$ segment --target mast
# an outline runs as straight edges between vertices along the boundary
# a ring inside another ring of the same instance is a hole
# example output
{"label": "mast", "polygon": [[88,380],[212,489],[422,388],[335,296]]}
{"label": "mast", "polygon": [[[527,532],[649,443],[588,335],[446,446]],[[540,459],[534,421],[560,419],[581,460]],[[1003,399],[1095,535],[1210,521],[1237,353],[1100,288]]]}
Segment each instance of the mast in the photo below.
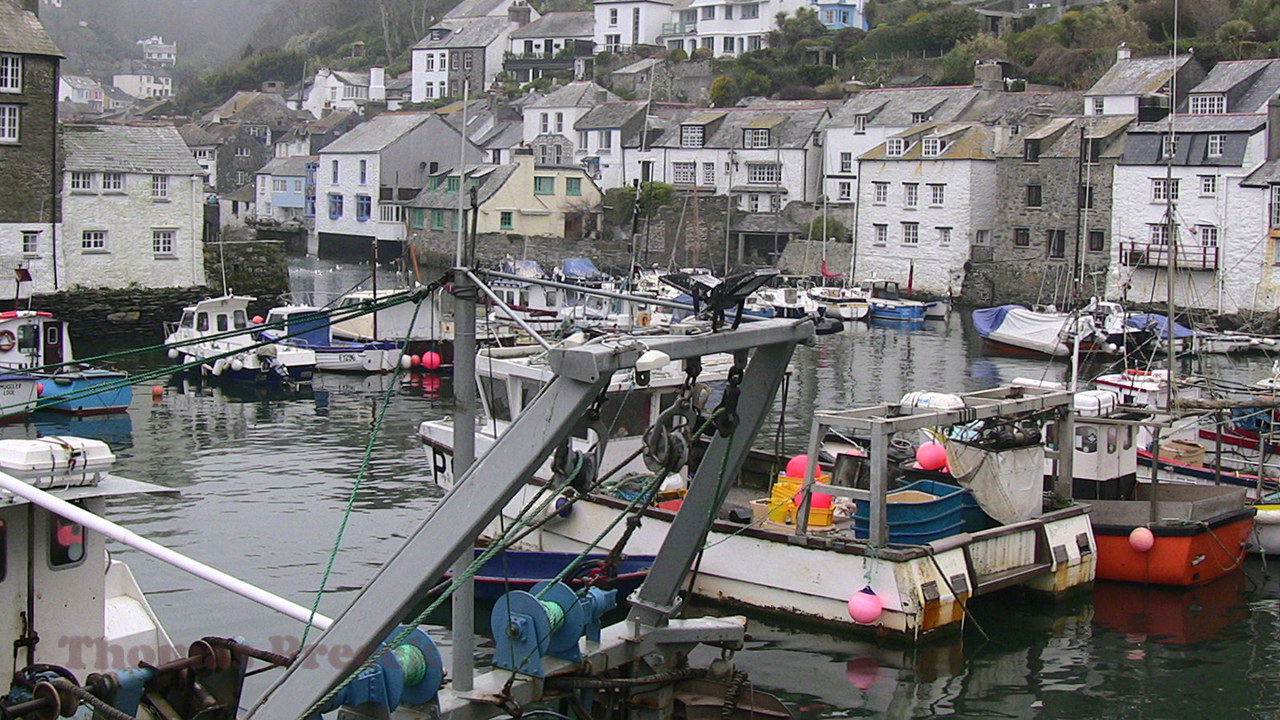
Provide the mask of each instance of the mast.
{"label": "mast", "polygon": [[[1176,106],[1178,33],[1179,3],[1174,0],[1173,41],[1171,49],[1171,70],[1169,129],[1168,136],[1169,151],[1166,156],[1166,242],[1168,250],[1166,288],[1167,320],[1166,324],[1167,346],[1167,407],[1171,418],[1175,410],[1176,352],[1173,326],[1175,313],[1175,293],[1174,288],[1177,265],[1177,236],[1173,202],[1172,167],[1177,148],[1176,123]],[[1152,477],[1149,521],[1154,524],[1160,521],[1159,498],[1160,430],[1157,426],[1152,451]]]}
{"label": "mast", "polygon": [[[473,464],[475,456],[476,380],[475,376],[477,291],[468,274],[468,259],[464,239],[464,211],[467,194],[465,190],[465,172],[467,135],[467,107],[469,99],[469,78],[464,77],[460,146],[456,256],[453,277],[455,292],[454,383],[454,446],[452,476],[456,484]],[[472,690],[474,679],[474,584],[469,581],[459,586],[451,599],[453,623],[452,683],[456,691]],[[472,547],[468,546],[453,563],[454,577],[463,577],[473,559]]]}
{"label": "mast", "polygon": [[1071,279],[1072,285],[1070,293],[1072,310],[1079,306],[1083,281],[1082,272],[1082,248],[1088,228],[1087,217],[1091,188],[1085,170],[1088,148],[1088,142],[1086,138],[1086,121],[1082,118],[1079,130],[1078,157],[1077,166],[1078,206],[1076,220],[1076,238],[1074,248]]}

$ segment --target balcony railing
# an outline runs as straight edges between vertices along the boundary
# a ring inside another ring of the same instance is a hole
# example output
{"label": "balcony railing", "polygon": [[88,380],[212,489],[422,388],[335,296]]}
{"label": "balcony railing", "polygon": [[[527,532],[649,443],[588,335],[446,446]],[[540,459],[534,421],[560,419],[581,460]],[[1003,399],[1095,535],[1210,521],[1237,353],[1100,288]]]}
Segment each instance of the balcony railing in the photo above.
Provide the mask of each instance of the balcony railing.
{"label": "balcony railing", "polygon": [[[1169,266],[1170,252],[1168,244],[1128,242],[1120,244],[1120,260],[1123,265],[1134,267],[1164,268]],[[1201,271],[1217,271],[1219,263],[1219,248],[1215,246],[1192,245],[1183,244],[1178,246],[1176,264],[1179,269]]]}

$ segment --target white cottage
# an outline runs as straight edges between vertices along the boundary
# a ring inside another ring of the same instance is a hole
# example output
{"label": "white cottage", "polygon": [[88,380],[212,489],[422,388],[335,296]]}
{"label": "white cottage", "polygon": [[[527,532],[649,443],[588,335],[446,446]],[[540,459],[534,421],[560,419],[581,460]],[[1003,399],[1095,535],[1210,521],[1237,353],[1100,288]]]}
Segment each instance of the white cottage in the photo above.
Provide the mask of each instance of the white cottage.
{"label": "white cottage", "polygon": [[575,129],[575,123],[595,106],[605,103],[616,102],[621,98],[591,81],[575,81],[567,84],[534,101],[523,109],[523,142],[533,149],[536,163],[557,165],[576,164],[575,152],[583,146],[579,134]]}
{"label": "white cottage", "polygon": [[204,170],[197,164],[179,133],[171,126],[66,125],[63,129],[66,157],[63,188],[64,236],[59,252],[62,262],[62,284],[92,287],[125,287],[135,284],[148,288],[194,286],[205,283],[202,239]]}
{"label": "white cottage", "polygon": [[[319,253],[323,256],[369,258],[376,239],[382,260],[397,257],[406,234],[402,206],[425,187],[430,176],[457,163],[463,138],[457,129],[438,115],[426,112],[383,113],[356,127],[322,149],[318,156],[315,173],[316,229]],[[471,142],[466,140],[465,151],[468,162],[481,162],[483,153]]]}
{"label": "white cottage", "polygon": [[1280,155],[1280,142],[1267,140],[1280,126],[1280,106],[1269,104],[1280,90],[1280,60],[1222,61],[1188,95],[1178,114],[1159,122],[1134,125],[1126,136],[1124,156],[1115,169],[1112,222],[1112,268],[1108,280],[1108,295],[1121,300],[1144,301],[1165,298],[1170,239],[1177,241],[1175,304],[1229,313],[1244,309],[1274,309],[1277,295],[1273,277],[1274,247],[1268,210],[1270,174],[1263,164]]}
{"label": "white cottage", "polygon": [[658,45],[666,25],[671,24],[673,0],[596,0],[593,4],[594,20],[594,42],[596,50],[617,53],[627,52],[636,47],[644,45]]}
{"label": "white cottage", "polygon": [[970,255],[970,241],[979,230],[992,231],[997,217],[995,131],[979,123],[934,123],[896,133],[883,143],[862,156],[855,241],[857,274],[861,277],[876,276],[906,284],[910,267],[914,267],[914,289],[938,294],[960,293],[964,279],[964,266]]}
{"label": "white cottage", "polygon": [[669,49],[682,49],[691,54],[699,48],[709,49],[717,57],[733,57],[768,46],[769,33],[777,29],[777,17],[781,14],[792,16],[799,9],[808,7],[808,0],[762,0],[758,2],[742,2],[735,0],[679,0],[672,6],[671,21],[665,24],[660,40]]}

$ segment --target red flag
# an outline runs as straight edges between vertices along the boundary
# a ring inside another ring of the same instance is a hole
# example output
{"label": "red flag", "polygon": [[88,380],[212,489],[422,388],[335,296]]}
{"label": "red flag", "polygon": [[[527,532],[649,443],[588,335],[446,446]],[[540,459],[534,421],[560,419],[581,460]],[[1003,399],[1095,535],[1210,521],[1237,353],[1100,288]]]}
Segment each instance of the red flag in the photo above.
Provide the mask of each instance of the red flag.
{"label": "red flag", "polygon": [[827,266],[827,261],[823,260],[821,264],[821,273],[824,278],[838,278],[843,276],[843,273],[832,273],[828,271]]}

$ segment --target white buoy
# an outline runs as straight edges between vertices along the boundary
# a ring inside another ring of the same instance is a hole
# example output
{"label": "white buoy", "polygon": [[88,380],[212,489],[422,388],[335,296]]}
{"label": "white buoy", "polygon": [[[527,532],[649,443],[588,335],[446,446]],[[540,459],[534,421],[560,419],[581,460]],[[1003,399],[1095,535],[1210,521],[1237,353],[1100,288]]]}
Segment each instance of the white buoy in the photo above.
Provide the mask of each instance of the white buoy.
{"label": "white buoy", "polygon": [[402,355],[400,358],[400,364],[402,369],[410,369],[412,366],[412,360],[411,356],[407,355]]}
{"label": "white buoy", "polygon": [[224,369],[224,360],[220,359],[214,362],[212,369],[212,374],[215,376],[220,376]]}
{"label": "white buoy", "polygon": [[244,367],[244,363],[240,358],[236,358],[231,361],[231,369],[236,372],[240,372]]}
{"label": "white buoy", "polygon": [[177,348],[170,348],[167,353],[170,360],[174,360],[179,359],[180,353]]}

